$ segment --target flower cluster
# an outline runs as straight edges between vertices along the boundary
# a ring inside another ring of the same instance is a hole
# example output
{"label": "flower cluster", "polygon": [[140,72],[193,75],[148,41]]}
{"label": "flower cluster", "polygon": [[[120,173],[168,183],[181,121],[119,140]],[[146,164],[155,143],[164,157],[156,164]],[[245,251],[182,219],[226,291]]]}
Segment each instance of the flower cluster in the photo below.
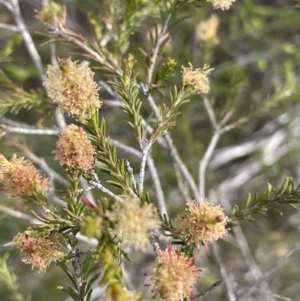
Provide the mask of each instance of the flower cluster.
{"label": "flower cluster", "polygon": [[49,5],[45,6],[44,10],[42,11],[38,11],[36,17],[46,26],[54,26],[58,18],[60,18],[62,15],[62,8],[59,4],[55,2],[51,2]]}
{"label": "flower cluster", "polygon": [[206,244],[223,237],[227,232],[225,225],[229,222],[229,218],[225,216],[221,205],[215,206],[211,204],[206,201],[202,203],[196,201],[192,201],[187,203],[187,212],[184,216],[177,219],[179,225],[177,230],[179,234],[190,235],[189,243],[194,243],[199,249],[200,243]]}
{"label": "flower cluster", "polygon": [[201,269],[197,269],[194,263],[192,258],[188,258],[183,255],[180,251],[174,251],[171,244],[169,244],[168,248],[162,252],[158,255],[153,267],[149,274],[151,278],[152,286],[152,290],[154,294],[154,297],[158,296],[162,299],[168,301],[175,301],[182,300],[185,298],[189,298],[191,294],[191,290],[192,286],[196,284],[199,277],[197,273],[201,271]]}
{"label": "flower cluster", "polygon": [[40,269],[40,271],[45,271],[48,267],[52,261],[61,261],[64,257],[64,253],[60,252],[56,245],[57,241],[57,234],[52,234],[46,237],[34,237],[31,230],[28,230],[23,233],[17,234],[13,239],[12,244],[15,244],[17,248],[21,250],[21,260],[26,264],[31,264],[32,268],[36,267]]}
{"label": "flower cluster", "polygon": [[217,31],[219,23],[218,17],[216,15],[212,15],[208,20],[200,22],[197,27],[196,30],[196,38],[199,40],[211,43],[212,44],[218,44]]}
{"label": "flower cluster", "polygon": [[24,157],[17,158],[15,154],[10,161],[6,160],[4,156],[0,154],[0,182],[3,183],[5,193],[11,197],[20,197],[23,199],[40,195],[42,196],[46,196],[49,189],[50,182],[48,178],[41,176],[40,172],[36,169],[31,161],[23,158]]}
{"label": "flower cluster", "polygon": [[149,244],[149,238],[148,240],[149,231],[156,230],[160,228],[161,222],[158,215],[156,210],[153,204],[146,204],[141,205],[139,198],[129,196],[125,198],[125,199],[123,204],[117,204],[114,212],[111,211],[110,218],[113,222],[117,222],[116,228],[113,230],[113,234],[117,236],[120,239],[124,239],[124,241],[128,243],[133,244],[136,249],[144,249],[147,244]]}
{"label": "flower cluster", "polygon": [[49,96],[52,98],[54,102],[58,104],[61,111],[62,112],[75,117],[80,120],[89,119],[94,111],[101,107],[101,102],[99,99],[97,84],[93,80],[93,73],[90,68],[83,63],[79,64],[76,62],[72,62],[70,58],[67,60],[60,59],[57,65],[52,66],[48,66],[47,75],[44,80],[44,83],[48,91]]}
{"label": "flower cluster", "polygon": [[183,69],[182,74],[183,72],[182,78],[183,76],[183,85],[188,86],[192,86],[195,91],[199,93],[203,93],[205,94],[209,92],[210,88],[208,76],[213,69],[208,67],[207,65],[204,65],[203,69],[197,69],[193,70],[191,63],[189,67],[182,67]]}
{"label": "flower cluster", "polygon": [[94,164],[94,160],[95,150],[86,133],[82,128],[75,125],[71,124],[64,129],[61,133],[58,140],[56,145],[56,149],[53,153],[57,156],[54,157],[61,162],[59,163],[64,166],[70,170],[81,170],[84,172],[86,172],[92,168]]}
{"label": "flower cluster", "polygon": [[228,10],[236,0],[208,0],[206,1],[211,2],[214,8],[214,9],[218,9],[219,8],[223,10]]}

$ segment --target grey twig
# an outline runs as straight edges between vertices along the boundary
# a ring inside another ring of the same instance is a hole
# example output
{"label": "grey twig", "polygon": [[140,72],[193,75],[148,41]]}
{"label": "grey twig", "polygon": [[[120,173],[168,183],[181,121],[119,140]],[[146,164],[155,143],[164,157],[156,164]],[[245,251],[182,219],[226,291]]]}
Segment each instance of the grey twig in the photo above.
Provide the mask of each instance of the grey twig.
{"label": "grey twig", "polygon": [[226,291],[229,301],[235,301],[236,299],[234,292],[234,289],[230,280],[230,277],[227,272],[225,266],[221,257],[219,253],[219,248],[217,244],[213,243],[211,246],[213,251],[214,256],[220,268],[220,272],[222,276],[223,281],[226,287]]}
{"label": "grey twig", "polygon": [[[236,224],[232,229],[236,237],[237,244],[239,247],[244,257],[245,261],[248,266],[251,273],[254,279],[259,279],[262,275],[262,273],[254,258],[252,254],[246,238],[238,222],[236,220],[235,223]],[[226,210],[231,213],[232,207],[225,193],[220,194],[219,190],[217,195],[215,192],[215,190],[210,191],[210,196],[209,198],[211,202],[215,199],[221,200],[221,204]],[[272,296],[272,292],[267,282],[263,280],[260,284],[261,290],[269,294],[266,299],[268,301],[274,301],[274,298]]]}
{"label": "grey twig", "polygon": [[162,30],[159,36],[153,51],[153,54],[151,58],[150,59],[150,63],[147,79],[148,86],[149,84],[150,86],[152,81],[154,69],[156,64],[159,52],[169,25],[169,22],[172,15],[173,14],[169,13],[166,19],[162,28]]}
{"label": "grey twig", "polygon": [[[0,211],[5,213],[8,214],[8,215],[19,219],[28,221],[31,224],[41,224],[42,222],[28,215],[23,213],[9,208],[4,206],[0,205]],[[98,240],[89,238],[79,233],[76,236],[77,239],[90,245],[94,247],[96,247],[98,244]]]}
{"label": "grey twig", "polygon": [[164,216],[164,215],[169,219],[167,210],[163,191],[157,170],[153,159],[150,153],[149,153],[147,158],[147,162],[149,169],[150,175],[151,175],[155,191],[155,194],[157,198],[158,206],[159,210],[161,215]]}
{"label": "grey twig", "polygon": [[198,295],[197,296],[198,299],[204,296],[218,286],[222,283],[222,280],[219,280],[214,283],[208,288],[203,291]]}
{"label": "grey twig", "polygon": [[162,252],[158,243],[155,237],[152,235],[151,237],[150,235],[150,239],[149,237],[151,243],[153,247],[154,252],[158,255],[162,253],[160,252]]}
{"label": "grey twig", "polygon": [[15,32],[19,32],[19,30],[17,26],[5,24],[6,23],[0,23],[0,28],[9,30],[10,31]]}
{"label": "grey twig", "polygon": [[93,189],[93,188],[97,188],[99,189],[106,194],[110,196],[115,200],[122,203],[124,202],[123,199],[114,194],[113,192],[106,188],[101,184],[99,180],[97,181],[89,181],[89,184],[92,186],[89,186],[83,190],[88,191],[89,191]]}
{"label": "grey twig", "polygon": [[189,193],[188,186],[186,183],[185,184],[182,178],[182,175],[179,170],[178,166],[175,162],[173,165],[174,165],[175,175],[176,173],[178,187],[181,193],[184,198],[185,201],[187,202],[191,200]]}
{"label": "grey twig", "polygon": [[216,120],[215,114],[212,107],[210,103],[210,101],[206,95],[202,95],[202,98],[207,112],[209,116],[209,117],[214,129],[216,130],[218,128],[218,124]]}
{"label": "grey twig", "polygon": [[205,175],[207,167],[215,149],[220,137],[220,133],[217,129],[214,133],[209,145],[206,151],[202,160],[200,160],[199,165],[199,191],[200,199],[197,201],[201,202],[205,200]]}
{"label": "grey twig", "polygon": [[242,118],[237,121],[233,123],[223,127],[220,131],[222,134],[234,129],[240,125],[247,122],[248,120],[248,118],[244,117],[246,118]]}
{"label": "grey twig", "polygon": [[14,210],[11,209],[5,206],[0,205],[0,211],[5,213],[13,217],[20,219],[25,220],[31,223],[32,224],[40,224],[42,223],[38,220],[28,215],[18,211]]}
{"label": "grey twig", "polygon": [[137,186],[134,176],[132,166],[131,168],[130,164],[128,160],[125,160],[126,165],[128,172],[132,174],[132,182],[133,188],[135,193],[137,194]]}
{"label": "grey twig", "polygon": [[0,128],[1,128],[9,132],[25,134],[34,135],[58,135],[60,131],[59,129],[53,128],[54,129],[44,128],[40,129],[32,127],[18,127],[8,126],[4,124],[0,124]]}
{"label": "grey twig", "polygon": [[82,255],[84,255],[84,252],[81,252],[79,248],[74,249],[73,247],[69,246],[71,259],[71,263],[73,267],[75,279],[76,279],[77,292],[81,299],[82,292],[81,288],[83,283],[81,273],[82,275],[81,268],[81,264],[80,260]]}
{"label": "grey twig", "polygon": [[139,180],[140,190],[142,194],[143,192],[144,181],[145,169],[147,158],[148,153],[152,145],[153,144],[149,141],[143,141],[140,143],[142,150],[142,158],[140,168],[140,175]]}
{"label": "grey twig", "polygon": [[139,158],[142,158],[142,153],[138,150],[132,147],[126,145],[122,143],[117,140],[113,139],[110,139],[111,144],[126,152],[135,156]]}
{"label": "grey twig", "polygon": [[77,38],[67,34],[58,29],[51,33],[51,34],[64,38],[65,40],[74,44],[83,50],[90,55],[95,60],[105,66],[109,69],[115,72],[117,75],[122,76],[123,72],[116,67],[111,64],[103,57],[97,52],[92,49],[87,45],[83,42]]}
{"label": "grey twig", "polygon": [[42,170],[48,175],[49,175],[60,183],[66,186],[70,184],[69,183],[66,179],[56,172],[51,168],[49,166],[45,160],[44,159],[37,156],[33,153],[31,152],[27,149],[23,150],[28,158],[30,159],[38,165],[39,165]]}
{"label": "grey twig", "polygon": [[[189,184],[195,198],[199,199],[199,194],[197,186],[193,178],[188,170],[186,166],[181,159],[175,146],[171,137],[168,132],[167,130],[164,138],[166,142],[167,148],[169,150],[170,154],[173,159],[177,164],[181,172]],[[152,96],[147,90],[144,86],[143,88],[142,86],[144,94],[148,96],[147,97],[149,103],[156,117],[160,120],[161,118],[158,108]]]}
{"label": "grey twig", "polygon": [[215,114],[208,98],[204,95],[202,95],[203,102],[213,127],[215,131],[213,136],[207,149],[201,161],[200,159],[199,166],[199,189],[200,199],[197,201],[201,202],[205,200],[205,175],[207,167],[215,149],[217,144],[220,137],[220,127],[217,122],[216,119]]}
{"label": "grey twig", "polygon": [[43,78],[44,74],[42,62],[39,54],[34,44],[31,36],[25,24],[23,17],[22,17],[19,5],[18,0],[10,0],[10,9],[13,15],[18,28],[21,33],[24,40],[25,44],[32,59],[38,72],[40,80],[43,81]]}
{"label": "grey twig", "polygon": [[259,284],[261,281],[265,280],[271,276],[276,270],[282,266],[286,259],[290,257],[295,253],[299,252],[300,250],[300,242],[299,242],[295,244],[293,248],[274,265],[267,270],[262,276],[253,283],[243,296],[238,299],[241,300],[242,300],[253,293],[257,288],[256,288]]}

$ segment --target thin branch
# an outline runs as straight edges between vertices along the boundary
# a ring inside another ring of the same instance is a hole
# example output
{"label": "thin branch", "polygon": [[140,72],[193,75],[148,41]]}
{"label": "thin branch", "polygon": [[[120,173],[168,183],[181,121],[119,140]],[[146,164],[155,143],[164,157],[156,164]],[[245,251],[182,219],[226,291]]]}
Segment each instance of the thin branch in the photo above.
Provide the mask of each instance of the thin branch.
{"label": "thin branch", "polygon": [[248,118],[246,117],[244,118],[242,118],[235,122],[229,125],[225,126],[220,130],[221,134],[222,134],[234,129],[240,125],[247,122],[248,120]]}
{"label": "thin branch", "polygon": [[[254,258],[252,254],[248,243],[243,231],[238,222],[235,222],[236,225],[232,229],[236,237],[236,241],[244,257],[246,263],[254,279],[259,279],[262,275],[262,273]],[[232,207],[225,193],[220,194],[218,191],[216,195],[214,188],[210,193],[210,197],[209,198],[211,202],[213,199],[220,200],[221,204],[226,210],[231,213]],[[265,281],[260,282],[261,291],[268,293],[266,297],[266,301],[275,301],[271,294],[273,294],[267,282]]]}
{"label": "thin branch", "polygon": [[210,292],[222,283],[222,280],[219,280],[214,283],[208,288],[203,291],[199,294],[197,296],[197,300],[198,300],[202,297],[209,293]]}
{"label": "thin branch", "polygon": [[131,168],[130,164],[128,160],[125,160],[126,166],[129,173],[133,175],[132,176],[131,178],[134,191],[137,195],[138,192],[137,191],[137,186],[134,176],[132,166]]}
{"label": "thin branch", "polygon": [[236,299],[234,292],[234,289],[230,280],[231,277],[229,276],[227,272],[224,264],[219,252],[219,248],[217,244],[213,243],[211,246],[213,251],[214,256],[220,268],[220,272],[224,283],[226,287],[226,291],[229,301],[235,301]]}
{"label": "thin branch", "polygon": [[5,213],[13,217],[24,220],[28,221],[32,224],[41,224],[41,221],[38,220],[28,215],[18,211],[10,209],[10,208],[0,205],[0,211]]}
{"label": "thin branch", "polygon": [[22,127],[16,127],[8,126],[4,124],[0,124],[0,128],[4,128],[3,129],[8,131],[9,132],[25,134],[34,135],[58,135],[60,131],[59,129],[55,128],[54,129],[44,128],[40,129],[31,127],[26,128]]}
{"label": "thin branch", "polygon": [[139,143],[141,144],[142,152],[142,158],[140,168],[140,175],[139,180],[140,190],[143,194],[144,179],[145,171],[145,169],[147,158],[148,153],[152,145],[153,144],[149,141],[146,141],[144,146],[143,144],[142,146],[143,142]]}
{"label": "thin branch", "polygon": [[152,81],[154,69],[157,61],[158,56],[160,49],[165,37],[165,35],[168,29],[169,22],[171,18],[172,14],[170,13],[169,13],[166,19],[162,28],[162,30],[158,38],[156,45],[155,45],[152,57],[150,59],[151,64],[150,65],[147,77],[147,82],[150,87]]}
{"label": "thin branch", "polygon": [[[41,224],[42,222],[28,215],[23,213],[9,208],[4,206],[0,205],[0,211],[5,213],[8,214],[8,215],[19,219],[28,221],[31,224]],[[85,236],[79,233],[76,236],[77,239],[83,242],[92,246],[92,247],[96,247],[98,244],[98,240],[93,238],[92,239]]]}
{"label": "thin branch", "polygon": [[14,17],[15,23],[16,21],[17,26],[21,33],[26,46],[29,53],[39,74],[40,81],[43,82],[44,71],[43,68],[42,62],[39,54],[34,44],[31,36],[27,28],[23,18],[21,14],[19,5],[18,0],[10,0],[11,6],[11,11]]}
{"label": "thin branch", "polygon": [[4,0],[0,0],[0,3],[7,7],[7,9],[11,11],[12,10],[12,6],[11,3],[7,2],[9,1]]}
{"label": "thin branch", "polygon": [[201,95],[202,98],[207,112],[209,116],[209,117],[214,129],[216,130],[218,128],[218,124],[216,120],[215,114],[210,103],[210,101],[207,96],[203,94],[204,95]]}
{"label": "thin branch", "polygon": [[80,260],[82,255],[84,255],[84,253],[79,250],[81,249],[78,248],[74,249],[74,247],[69,245],[68,246],[68,247],[70,251],[71,259],[71,263],[74,271],[74,275],[76,280],[76,286],[78,295],[81,299],[82,293],[82,288],[83,282],[82,277],[81,264]]}
{"label": "thin branch", "polygon": [[196,199],[200,199],[200,195],[199,194],[198,189],[194,180],[192,176],[184,163],[181,159],[170,135],[168,134],[170,133],[166,133],[166,135],[164,137],[167,143],[169,151],[171,156],[174,160],[178,166],[179,169],[183,175],[190,187],[193,194]]}
{"label": "thin branch", "polygon": [[10,31],[15,32],[19,32],[19,30],[17,26],[5,24],[6,23],[0,23],[0,28],[9,30]]}
{"label": "thin branch", "polygon": [[94,60],[105,66],[119,76],[122,76],[123,72],[119,69],[111,64],[103,57],[97,52],[92,49],[87,45],[79,39],[73,36],[67,34],[57,29],[58,30],[53,31],[52,34],[63,38],[67,41],[74,44],[87,53],[91,55]]}
{"label": "thin branch", "polygon": [[147,158],[147,162],[149,169],[150,175],[151,175],[155,191],[155,194],[157,198],[158,206],[161,216],[163,216],[165,215],[167,219],[169,219],[165,201],[163,190],[161,184],[159,177],[158,171],[157,170],[153,159],[151,155],[151,153],[149,153]]}
{"label": "thin branch", "polygon": [[185,183],[184,182],[182,178],[182,174],[180,172],[177,164],[175,162],[174,164],[174,168],[177,179],[178,187],[185,201],[187,202],[191,200],[188,189],[188,185]]}
{"label": "thin branch", "polygon": [[120,149],[124,150],[126,152],[135,156],[139,158],[142,158],[142,153],[138,150],[132,147],[126,145],[122,143],[117,140],[113,139],[110,139],[111,144],[119,148]]}
{"label": "thin branch", "polygon": [[[169,150],[170,154],[173,159],[177,164],[181,172],[187,181],[196,199],[199,199],[200,197],[197,186],[193,178],[188,170],[186,166],[181,159],[169,133],[166,131],[164,138],[166,142],[167,148]],[[144,86],[143,88],[142,86],[144,94],[148,96],[147,97],[149,103],[157,119],[160,120],[161,118],[158,108],[152,96],[147,90]]]}
{"label": "thin branch", "polygon": [[220,131],[216,130],[205,153],[203,158],[199,163],[199,193],[200,197],[197,201],[201,202],[205,200],[205,177],[206,169],[212,156],[220,137]]}
{"label": "thin branch", "polygon": [[83,190],[88,191],[89,191],[95,188],[97,188],[99,189],[106,194],[110,196],[115,200],[122,203],[124,202],[123,199],[114,194],[113,192],[103,186],[100,182],[101,181],[89,181],[89,184],[92,186],[89,186]]}
{"label": "thin branch", "polygon": [[45,160],[44,159],[37,156],[33,153],[28,150],[30,149],[23,149],[25,148],[21,149],[25,152],[26,156],[38,165],[39,165],[42,170],[48,175],[49,175],[60,183],[66,186],[69,185],[69,182],[59,174],[56,172],[51,168],[49,166]]}
{"label": "thin branch", "polygon": [[287,254],[278,260],[276,264],[269,268],[260,278],[255,281],[241,298],[241,299],[245,298],[250,295],[257,289],[256,286],[258,286],[260,282],[267,279],[268,278],[282,266],[286,259],[287,259],[296,253],[300,251],[300,242],[299,242],[294,245],[294,246]]}

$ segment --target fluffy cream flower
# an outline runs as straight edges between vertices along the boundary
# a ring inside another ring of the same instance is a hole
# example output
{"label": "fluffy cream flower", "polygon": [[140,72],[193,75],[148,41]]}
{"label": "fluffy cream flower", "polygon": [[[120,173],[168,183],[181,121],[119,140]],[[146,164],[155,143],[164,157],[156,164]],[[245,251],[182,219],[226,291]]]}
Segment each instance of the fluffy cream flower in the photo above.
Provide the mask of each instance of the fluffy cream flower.
{"label": "fluffy cream flower", "polygon": [[132,244],[137,249],[144,249],[149,243],[148,235],[150,231],[156,230],[160,228],[161,224],[157,211],[153,204],[146,204],[148,203],[141,204],[140,200],[136,197],[127,196],[125,199],[123,204],[117,204],[115,211],[111,213],[110,218],[112,221],[116,222],[116,227],[113,231],[113,234],[122,239],[126,242]]}
{"label": "fluffy cream flower", "polygon": [[60,164],[71,170],[78,169],[86,172],[93,167],[95,151],[93,146],[86,133],[82,128],[72,124],[66,127],[61,133],[58,140],[56,145],[57,149],[53,152],[56,156],[54,157],[59,160]]}
{"label": "fluffy cream flower", "polygon": [[218,9],[219,8],[223,10],[228,10],[236,0],[208,0],[206,1],[211,2],[214,8],[214,9]]}
{"label": "fluffy cream flower", "polygon": [[213,69],[208,67],[207,65],[204,65],[203,69],[197,69],[193,70],[192,64],[188,64],[191,66],[187,67],[182,67],[183,71],[182,70],[183,85],[190,86],[192,86],[197,93],[202,93],[206,94],[208,93],[210,89],[209,80],[208,76]]}
{"label": "fluffy cream flower", "polygon": [[224,237],[227,232],[225,225],[229,222],[229,218],[225,215],[221,206],[219,205],[215,206],[207,202],[208,201],[201,203],[196,201],[192,201],[187,203],[187,213],[182,217],[177,218],[179,226],[178,227],[177,232],[181,234],[190,236],[189,243],[193,243],[199,248],[201,242],[205,244],[209,243],[220,238]]}
{"label": "fluffy cream flower", "polygon": [[219,23],[218,17],[216,15],[212,15],[208,20],[200,22],[198,25],[196,29],[196,38],[199,40],[207,42],[214,44],[218,44],[217,31]]}
{"label": "fluffy cream flower", "polygon": [[61,261],[64,257],[64,253],[60,252],[57,246],[57,235],[52,233],[52,236],[42,237],[34,237],[32,231],[28,230],[23,233],[20,233],[15,236],[11,244],[15,244],[17,248],[21,250],[21,260],[26,264],[31,264],[32,268],[36,267],[40,269],[40,271],[45,271],[48,267],[52,261]]}
{"label": "fluffy cream flower", "polygon": [[89,67],[82,63],[72,62],[70,58],[67,60],[58,60],[58,64],[53,66],[52,65],[48,66],[47,75],[44,80],[44,84],[48,91],[49,96],[52,98],[54,102],[58,104],[61,111],[62,112],[75,117],[80,120],[90,118],[94,111],[101,107],[101,102],[99,99],[97,84],[93,80],[93,76],[94,74]]}
{"label": "fluffy cream flower", "polygon": [[191,290],[192,286],[196,284],[198,279],[199,278],[197,274],[202,269],[197,269],[194,263],[192,258],[188,258],[183,255],[180,251],[175,252],[172,248],[172,244],[169,244],[168,248],[164,251],[160,253],[157,257],[152,269],[148,274],[151,278],[152,285],[153,297],[157,296],[164,300],[169,301],[178,301],[187,298],[191,295]]}
{"label": "fluffy cream flower", "polygon": [[24,157],[17,158],[15,154],[9,162],[4,156],[0,154],[0,182],[3,183],[4,188],[4,192],[8,195],[12,197],[20,197],[23,199],[39,195],[46,196],[49,190],[50,182],[48,178],[41,175],[39,171],[35,167],[31,161],[23,158]]}

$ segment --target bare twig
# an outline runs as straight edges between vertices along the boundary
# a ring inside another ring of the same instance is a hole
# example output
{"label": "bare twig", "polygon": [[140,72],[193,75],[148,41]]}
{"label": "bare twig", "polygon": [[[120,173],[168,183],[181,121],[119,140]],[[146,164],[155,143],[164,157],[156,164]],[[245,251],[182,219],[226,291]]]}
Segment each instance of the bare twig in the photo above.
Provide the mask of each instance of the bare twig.
{"label": "bare twig", "polygon": [[[9,208],[4,206],[0,205],[0,211],[5,213],[12,217],[28,221],[31,224],[41,224],[42,222],[28,215],[23,213]],[[96,247],[98,244],[98,240],[93,238],[92,239],[82,235],[79,232],[76,236],[77,239],[85,243],[94,247]]]}
{"label": "bare twig", "polygon": [[44,72],[42,62],[39,54],[34,44],[31,36],[26,26],[23,18],[21,14],[19,5],[18,0],[10,0],[11,7],[10,9],[13,15],[18,28],[21,33],[28,51],[31,57],[38,72],[41,83],[43,81]]}
{"label": "bare twig", "polygon": [[[188,170],[186,166],[181,159],[175,146],[172,139],[169,134],[167,130],[164,138],[166,142],[167,148],[169,150],[170,154],[173,159],[177,164],[179,168],[179,169],[187,181],[193,193],[195,198],[199,199],[199,194],[197,186],[193,178]],[[143,91],[146,96],[147,94],[147,98],[150,105],[157,119],[160,120],[161,118],[158,108],[152,96],[147,90],[144,86]]]}
{"label": "bare twig", "polygon": [[122,203],[124,202],[123,199],[114,194],[113,192],[103,186],[100,182],[101,181],[89,181],[90,186],[89,186],[82,190],[88,191],[93,190],[91,189],[97,188],[99,189],[106,194],[110,196],[115,200]]}
{"label": "bare twig", "polygon": [[128,160],[125,160],[126,165],[128,172],[132,174],[132,183],[134,191],[137,195],[138,192],[137,191],[137,186],[134,176],[132,166],[131,168],[130,164]]}
{"label": "bare twig", "polygon": [[184,198],[185,201],[187,202],[191,200],[189,193],[188,186],[186,183],[185,184],[182,178],[182,175],[179,170],[178,166],[175,162],[174,164],[174,168],[177,179],[178,187],[181,193]]}
{"label": "bare twig", "polygon": [[150,64],[147,77],[147,83],[150,87],[152,81],[154,69],[157,61],[158,56],[160,49],[165,37],[165,35],[168,29],[170,19],[171,19],[172,14],[170,13],[169,13],[163,25],[161,32],[159,36],[156,44],[154,48],[152,57],[150,59]]}
{"label": "bare twig", "polygon": [[299,242],[294,245],[294,246],[288,253],[279,260],[278,260],[276,264],[271,267],[258,279],[257,279],[243,295],[243,296],[239,298],[241,300],[252,294],[257,288],[257,287],[261,281],[265,280],[268,278],[276,271],[282,266],[286,259],[287,259],[296,253],[300,251],[300,244]]}
{"label": "bare twig", "polygon": [[203,94],[202,97],[206,110],[209,116],[209,117],[214,129],[217,130],[219,126],[218,125],[217,121],[216,120],[215,114],[212,107],[210,103],[210,101],[207,96]]}
{"label": "bare twig", "polygon": [[149,152],[147,159],[150,175],[151,175],[155,191],[155,194],[157,198],[158,206],[160,214],[163,216],[165,215],[167,219],[169,219],[167,210],[166,206],[165,201],[163,190],[161,186],[161,181],[160,183],[159,175],[157,170],[153,159],[150,153]]}
{"label": "bare twig", "polygon": [[67,41],[74,44],[87,53],[96,61],[105,66],[119,76],[122,76],[123,72],[115,66],[114,66],[110,63],[103,57],[97,52],[95,51],[87,45],[81,40],[77,38],[74,36],[69,35],[66,33],[58,29],[54,31],[53,30],[52,34],[63,38]]}
{"label": "bare twig", "polygon": [[207,293],[211,292],[211,291],[222,283],[222,280],[219,280],[214,283],[208,288],[203,291],[198,295],[197,296],[197,300],[198,300],[202,297],[206,295]]}
{"label": "bare twig", "polygon": [[17,26],[5,24],[6,23],[0,23],[0,28],[9,30],[10,31],[15,32],[19,32],[19,28]]}
{"label": "bare twig", "polygon": [[25,134],[34,135],[59,135],[57,134],[61,131],[59,129],[53,128],[54,129],[44,128],[40,129],[32,127],[26,127],[28,128],[20,127],[16,127],[8,126],[4,124],[0,124],[0,128],[1,128],[9,132]]}
{"label": "bare twig", "polygon": [[213,251],[214,256],[220,268],[220,272],[222,276],[223,281],[226,287],[226,291],[229,301],[235,301],[236,299],[234,291],[234,289],[230,280],[230,277],[226,270],[225,266],[221,257],[219,253],[219,248],[217,244],[213,243],[211,246]]}
{"label": "bare twig", "polygon": [[[140,143],[142,150],[142,158],[140,168],[140,175],[139,180],[140,190],[143,194],[144,177],[145,173],[145,167],[147,159],[147,156],[150,149],[152,145],[153,144],[149,141],[145,141]],[[146,143],[145,144],[145,145],[142,144]]]}
{"label": "bare twig", "polygon": [[205,200],[205,175],[207,167],[212,156],[215,150],[215,149],[220,137],[220,129],[218,124],[212,107],[211,106],[209,99],[204,95],[202,95],[202,97],[206,110],[208,114],[213,127],[215,131],[214,132],[213,136],[207,149],[202,160],[200,160],[199,165],[199,189],[200,199],[197,201],[201,202]]}
{"label": "bare twig", "polygon": [[199,163],[199,193],[200,197],[197,201],[201,202],[205,200],[205,175],[207,167],[215,149],[220,137],[220,133],[217,129],[214,133],[209,145],[205,153],[203,158]]}

